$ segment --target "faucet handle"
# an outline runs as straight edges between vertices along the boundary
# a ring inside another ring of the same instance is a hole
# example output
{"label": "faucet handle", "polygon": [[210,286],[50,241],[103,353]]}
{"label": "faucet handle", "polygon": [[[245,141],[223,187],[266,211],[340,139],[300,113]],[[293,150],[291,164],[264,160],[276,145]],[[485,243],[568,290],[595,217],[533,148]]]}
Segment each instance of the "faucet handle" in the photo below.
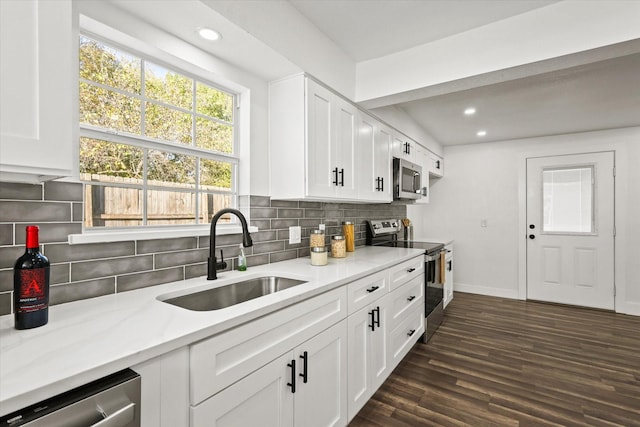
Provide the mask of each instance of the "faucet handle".
{"label": "faucet handle", "polygon": [[221,258],[219,262],[216,262],[215,267],[216,270],[222,270],[227,268],[227,264],[224,260],[223,253],[222,249],[220,250]]}

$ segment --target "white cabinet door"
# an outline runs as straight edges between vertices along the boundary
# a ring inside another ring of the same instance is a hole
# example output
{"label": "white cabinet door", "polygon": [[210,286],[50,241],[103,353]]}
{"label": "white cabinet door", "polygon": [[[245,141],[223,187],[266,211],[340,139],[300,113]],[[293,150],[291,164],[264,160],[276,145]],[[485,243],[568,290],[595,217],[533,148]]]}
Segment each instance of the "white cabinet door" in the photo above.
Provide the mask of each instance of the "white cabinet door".
{"label": "white cabinet door", "polygon": [[[296,392],[294,396],[294,425],[299,426],[312,427],[343,426],[347,424],[347,321],[343,320],[335,325],[306,342],[294,350],[294,359],[297,367]],[[262,424],[244,424],[248,425],[264,425]]]}
{"label": "white cabinet door", "polygon": [[185,427],[189,425],[189,351],[186,346],[132,367],[134,371],[141,375],[141,427]]}
{"label": "white cabinet door", "polygon": [[358,412],[366,403],[388,376],[390,372],[390,366],[388,362],[388,334],[390,330],[390,294],[386,294],[383,298],[353,314],[347,319],[348,327],[348,392],[349,420],[353,419]]}
{"label": "white cabinet door", "polygon": [[432,166],[432,161],[430,153],[427,149],[421,146],[417,145],[415,149],[415,162],[422,167],[421,184],[421,192],[422,196],[420,199],[416,200],[416,204],[429,204],[429,192],[430,194],[429,183],[430,169]]}
{"label": "white cabinet door", "polygon": [[431,167],[429,171],[429,174],[435,177],[442,177],[444,174],[444,159],[439,156],[435,154],[431,153],[430,158],[431,156]]}
{"label": "white cabinet door", "polygon": [[307,115],[306,119],[307,127],[307,183],[306,196],[312,198],[357,199],[356,156],[356,108],[327,89],[310,79],[306,79]]}
{"label": "white cabinet door", "polygon": [[73,100],[77,90],[77,64],[72,63],[77,57],[73,35],[72,4],[71,0],[51,1],[30,1],[2,0],[0,4],[0,102],[0,180],[36,182],[74,174],[77,162],[75,156]]}
{"label": "white cabinet door", "polygon": [[[338,170],[335,158],[332,127],[333,121],[334,95],[328,90],[307,78],[306,82],[307,134],[307,153],[306,160],[307,164],[306,189],[307,195],[318,197],[334,197],[338,181]],[[304,177],[293,177],[293,179],[304,179]],[[275,173],[283,174],[282,170]],[[300,161],[303,159],[297,159],[293,161]]]}
{"label": "white cabinet door", "polygon": [[357,126],[358,134],[357,156],[358,160],[358,200],[363,201],[392,201],[392,194],[391,171],[392,159],[390,154],[392,137],[390,129],[374,118],[364,113],[359,113]]}
{"label": "white cabinet door", "polygon": [[270,363],[195,407],[191,408],[191,427],[226,427],[249,426],[274,427],[293,427],[293,413],[294,395],[291,391],[291,372],[289,365],[293,354],[289,352]]}
{"label": "white cabinet door", "polygon": [[334,98],[334,118],[335,128],[331,127],[335,134],[332,140],[332,149],[335,154],[334,163],[338,173],[338,183],[336,186],[336,194],[339,198],[350,199],[357,199],[357,171],[356,152],[357,140],[356,121],[357,109],[351,104],[336,96]]}
{"label": "white cabinet door", "polygon": [[415,156],[417,143],[406,136],[398,132],[393,131],[392,136],[392,151],[393,157],[404,159],[409,161],[415,163]]}

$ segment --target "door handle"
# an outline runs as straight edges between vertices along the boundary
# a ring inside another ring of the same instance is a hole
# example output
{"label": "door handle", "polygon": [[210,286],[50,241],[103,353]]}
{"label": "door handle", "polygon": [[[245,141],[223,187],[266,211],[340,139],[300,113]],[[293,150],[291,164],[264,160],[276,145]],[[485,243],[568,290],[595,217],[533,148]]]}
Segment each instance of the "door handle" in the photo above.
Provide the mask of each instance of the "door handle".
{"label": "door handle", "polygon": [[414,270],[415,272],[415,268],[410,268],[406,271],[409,273],[413,272]]}
{"label": "door handle", "polygon": [[371,310],[369,313],[369,314],[371,317],[371,324],[367,325],[371,328],[371,331],[375,331],[375,310]]}
{"label": "door handle", "polygon": [[[130,424],[134,420],[135,412],[135,408],[136,404],[132,402],[113,413],[108,416],[102,420],[96,423],[91,425],[91,427],[124,427]],[[98,411],[103,414],[105,413],[103,409],[98,406]]]}
{"label": "door handle", "polygon": [[413,329],[411,330],[406,334],[410,337],[417,331],[414,329]]}
{"label": "door handle", "polygon": [[377,313],[377,320],[375,320],[375,322],[376,326],[380,327],[380,308],[379,306],[373,311]]}
{"label": "door handle", "polygon": [[377,290],[378,288],[379,290],[379,286],[373,286],[370,288],[365,290],[369,293],[371,293]]}
{"label": "door handle", "polygon": [[291,388],[291,392],[294,393],[296,392],[296,363],[295,359],[292,359],[290,363],[286,365],[291,369],[291,382],[286,384]]}
{"label": "door handle", "polygon": [[407,301],[411,302],[412,301],[417,297],[413,295],[409,297],[408,296]]}
{"label": "door handle", "polygon": [[535,235],[531,234],[528,236],[530,240],[531,238],[532,240],[535,239]]}
{"label": "door handle", "polygon": [[338,169],[337,167],[333,169],[332,172],[334,175],[334,181],[333,179],[332,184],[338,186]]}
{"label": "door handle", "polygon": [[308,376],[307,366],[308,360],[308,352],[304,350],[303,355],[299,356],[303,361],[302,373],[298,375],[303,378],[303,383],[307,384]]}
{"label": "door handle", "polygon": [[340,182],[340,186],[343,186],[344,188],[344,168],[341,168],[340,171],[340,175],[341,177]]}

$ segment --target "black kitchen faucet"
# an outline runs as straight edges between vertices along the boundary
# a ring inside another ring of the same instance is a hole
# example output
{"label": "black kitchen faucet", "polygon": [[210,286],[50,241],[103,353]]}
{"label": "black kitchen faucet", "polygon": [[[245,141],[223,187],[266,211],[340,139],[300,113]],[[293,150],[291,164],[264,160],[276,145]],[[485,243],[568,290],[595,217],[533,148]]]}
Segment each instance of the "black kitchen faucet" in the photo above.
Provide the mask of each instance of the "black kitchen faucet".
{"label": "black kitchen faucet", "polygon": [[215,256],[215,238],[216,234],[215,231],[217,222],[221,216],[227,213],[231,213],[235,215],[239,218],[242,227],[243,239],[243,246],[246,247],[252,246],[252,239],[249,232],[247,222],[242,213],[238,210],[230,208],[224,208],[219,211],[212,217],[210,229],[210,252],[208,260],[208,267],[207,280],[217,280],[217,270],[225,269],[227,265],[222,255],[222,250],[221,253],[221,262],[218,263]]}

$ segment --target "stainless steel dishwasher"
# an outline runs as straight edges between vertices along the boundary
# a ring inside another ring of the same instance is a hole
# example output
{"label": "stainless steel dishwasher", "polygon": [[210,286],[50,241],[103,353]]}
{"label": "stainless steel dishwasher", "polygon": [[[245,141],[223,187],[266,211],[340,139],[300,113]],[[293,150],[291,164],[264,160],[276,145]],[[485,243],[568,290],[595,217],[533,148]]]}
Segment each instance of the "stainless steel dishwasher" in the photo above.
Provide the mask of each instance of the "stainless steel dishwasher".
{"label": "stainless steel dishwasher", "polygon": [[19,426],[40,427],[140,427],[141,377],[129,368],[121,371],[66,392],[0,418],[0,427],[15,427]]}

